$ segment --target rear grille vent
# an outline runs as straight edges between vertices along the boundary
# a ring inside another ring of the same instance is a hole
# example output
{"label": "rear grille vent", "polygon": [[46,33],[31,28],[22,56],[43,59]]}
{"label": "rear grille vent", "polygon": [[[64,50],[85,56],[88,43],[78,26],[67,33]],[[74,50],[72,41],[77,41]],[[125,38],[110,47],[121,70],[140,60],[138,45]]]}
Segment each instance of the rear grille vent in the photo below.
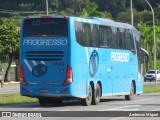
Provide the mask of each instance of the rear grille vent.
{"label": "rear grille vent", "polygon": [[30,60],[37,60],[42,61],[40,60],[51,61],[55,61],[62,60],[63,56],[64,56],[64,52],[62,51],[27,51],[26,54],[27,59]]}

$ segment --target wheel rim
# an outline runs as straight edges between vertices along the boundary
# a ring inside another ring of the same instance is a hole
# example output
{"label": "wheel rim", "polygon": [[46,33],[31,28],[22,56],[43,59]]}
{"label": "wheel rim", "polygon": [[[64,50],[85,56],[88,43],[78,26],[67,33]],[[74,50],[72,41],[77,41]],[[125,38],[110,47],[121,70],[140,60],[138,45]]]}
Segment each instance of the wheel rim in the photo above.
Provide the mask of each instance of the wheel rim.
{"label": "wheel rim", "polygon": [[89,86],[87,99],[88,103],[91,103],[92,97],[92,90],[91,86]]}
{"label": "wheel rim", "polygon": [[100,89],[98,87],[96,90],[96,101],[99,101],[100,99]]}
{"label": "wheel rim", "polygon": [[130,94],[131,97],[133,97],[134,93],[134,87],[132,83]]}

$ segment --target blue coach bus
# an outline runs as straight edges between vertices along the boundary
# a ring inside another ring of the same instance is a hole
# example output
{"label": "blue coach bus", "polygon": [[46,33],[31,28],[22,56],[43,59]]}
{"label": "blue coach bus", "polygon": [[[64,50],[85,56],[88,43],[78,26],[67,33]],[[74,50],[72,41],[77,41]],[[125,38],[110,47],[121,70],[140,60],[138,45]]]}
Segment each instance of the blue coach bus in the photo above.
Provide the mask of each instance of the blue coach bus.
{"label": "blue coach bus", "polygon": [[96,105],[100,102],[100,98],[105,96],[124,95],[126,100],[132,100],[134,95],[135,94],[139,94],[143,92],[143,77],[141,73],[142,55],[145,51],[140,48],[139,33],[135,28],[128,24],[113,21],[95,17],[89,18],[84,18],[69,16],[50,16],[28,17],[28,16],[22,19],[20,42],[20,91],[23,96],[35,97],[39,99],[39,104],[44,105],[49,103],[60,104],[63,100],[70,99],[78,99],[82,100],[83,105],[89,105],[93,104]]}

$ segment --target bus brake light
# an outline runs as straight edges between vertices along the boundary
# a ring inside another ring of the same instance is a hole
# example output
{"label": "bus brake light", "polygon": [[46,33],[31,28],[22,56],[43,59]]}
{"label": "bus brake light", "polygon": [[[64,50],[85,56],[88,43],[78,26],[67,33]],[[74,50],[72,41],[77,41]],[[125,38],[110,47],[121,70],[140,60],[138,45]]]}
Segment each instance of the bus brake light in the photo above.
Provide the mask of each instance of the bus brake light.
{"label": "bus brake light", "polygon": [[24,78],[24,71],[23,66],[20,66],[20,83],[26,85],[27,84]]}
{"label": "bus brake light", "polygon": [[73,79],[72,72],[72,67],[71,66],[67,66],[66,78],[63,85],[71,84],[73,81],[73,80],[72,77]]}
{"label": "bus brake light", "polygon": [[68,20],[68,16],[64,16],[64,19]]}
{"label": "bus brake light", "polygon": [[29,16],[26,16],[24,20],[28,20],[29,18]]}

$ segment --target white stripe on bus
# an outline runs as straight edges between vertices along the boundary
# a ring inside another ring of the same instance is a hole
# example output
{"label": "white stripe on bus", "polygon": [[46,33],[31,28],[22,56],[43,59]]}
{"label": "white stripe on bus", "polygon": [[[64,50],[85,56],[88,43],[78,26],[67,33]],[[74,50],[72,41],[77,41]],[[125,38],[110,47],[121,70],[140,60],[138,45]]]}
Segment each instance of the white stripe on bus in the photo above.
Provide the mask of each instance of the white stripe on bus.
{"label": "white stripe on bus", "polygon": [[44,61],[41,61],[42,64],[46,65]]}
{"label": "white stripe on bus", "polygon": [[93,48],[90,48],[91,54],[93,52]]}
{"label": "white stripe on bus", "polygon": [[32,63],[36,66],[37,65],[36,61],[32,60]]}
{"label": "white stripe on bus", "polygon": [[30,65],[26,59],[24,59],[24,61],[29,70],[32,71],[32,69]]}
{"label": "white stripe on bus", "polygon": [[86,46],[85,48],[87,60],[87,63],[89,63],[89,59],[88,48]]}

